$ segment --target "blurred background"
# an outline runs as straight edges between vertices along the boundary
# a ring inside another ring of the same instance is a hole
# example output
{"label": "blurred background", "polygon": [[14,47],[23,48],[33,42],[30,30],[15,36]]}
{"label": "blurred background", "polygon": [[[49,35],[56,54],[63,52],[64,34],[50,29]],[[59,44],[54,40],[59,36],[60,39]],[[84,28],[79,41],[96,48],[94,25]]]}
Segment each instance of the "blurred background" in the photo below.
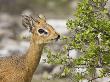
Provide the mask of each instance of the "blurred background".
{"label": "blurred background", "polygon": [[31,12],[36,14],[41,13],[42,13],[48,17],[55,18],[65,18],[69,15],[70,15],[72,10],[73,10],[74,7],[72,6],[76,6],[76,3],[73,3],[79,1],[77,0],[0,0],[0,12],[9,13],[7,14],[15,15],[19,15],[24,12],[27,11],[31,11]]}
{"label": "blurred background", "polygon": [[[21,15],[24,14],[29,15],[33,14],[35,16],[39,15],[37,14],[42,14],[47,18],[47,22],[53,26],[61,35],[61,36],[69,34],[66,28],[66,23],[67,19],[73,15],[73,10],[74,12],[77,6],[78,0],[0,0],[0,57],[9,56],[13,54],[20,53],[22,54],[26,52],[26,51],[29,46],[29,42],[30,41],[19,38],[22,36],[28,36],[28,32],[26,30],[22,25],[21,20]],[[58,72],[62,72],[61,69],[62,66],[51,65],[43,62],[45,61],[42,60],[47,59],[45,54],[43,54],[42,57],[40,64],[37,70],[34,75],[33,80],[32,82],[37,82],[35,81],[42,82],[68,82],[68,81],[61,79],[56,79],[52,80],[52,75]],[[51,49],[53,45],[55,50],[61,49],[58,47],[62,45],[63,44],[59,41],[51,46],[49,44],[48,47],[49,45]]]}

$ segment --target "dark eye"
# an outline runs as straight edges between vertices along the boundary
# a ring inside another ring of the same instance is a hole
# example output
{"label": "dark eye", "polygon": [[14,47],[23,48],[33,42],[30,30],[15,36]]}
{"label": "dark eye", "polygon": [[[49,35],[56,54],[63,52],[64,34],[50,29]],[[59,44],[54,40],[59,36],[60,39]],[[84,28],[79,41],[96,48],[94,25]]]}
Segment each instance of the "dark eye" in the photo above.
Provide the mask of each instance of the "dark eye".
{"label": "dark eye", "polygon": [[46,32],[42,29],[39,29],[38,32],[41,34]]}

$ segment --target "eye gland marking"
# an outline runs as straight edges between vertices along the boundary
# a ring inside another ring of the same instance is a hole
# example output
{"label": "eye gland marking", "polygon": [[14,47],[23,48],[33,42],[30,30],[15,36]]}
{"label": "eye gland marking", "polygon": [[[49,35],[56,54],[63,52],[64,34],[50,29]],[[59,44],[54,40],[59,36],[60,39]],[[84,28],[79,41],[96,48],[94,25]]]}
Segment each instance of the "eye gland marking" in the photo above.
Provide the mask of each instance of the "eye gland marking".
{"label": "eye gland marking", "polygon": [[44,34],[48,35],[47,34],[49,33],[45,31]]}
{"label": "eye gland marking", "polygon": [[43,34],[47,35],[49,33],[47,32],[43,29],[40,29],[37,31],[41,34],[45,33]]}

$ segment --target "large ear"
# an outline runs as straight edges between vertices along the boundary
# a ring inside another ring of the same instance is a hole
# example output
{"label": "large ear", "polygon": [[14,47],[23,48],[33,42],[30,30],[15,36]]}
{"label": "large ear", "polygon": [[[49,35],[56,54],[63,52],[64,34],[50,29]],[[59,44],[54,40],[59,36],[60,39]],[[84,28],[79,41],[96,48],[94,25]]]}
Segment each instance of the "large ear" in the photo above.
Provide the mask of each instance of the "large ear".
{"label": "large ear", "polygon": [[30,32],[32,32],[32,28],[33,29],[36,22],[36,21],[32,16],[28,16],[24,15],[22,17],[22,23],[24,27],[30,30]]}

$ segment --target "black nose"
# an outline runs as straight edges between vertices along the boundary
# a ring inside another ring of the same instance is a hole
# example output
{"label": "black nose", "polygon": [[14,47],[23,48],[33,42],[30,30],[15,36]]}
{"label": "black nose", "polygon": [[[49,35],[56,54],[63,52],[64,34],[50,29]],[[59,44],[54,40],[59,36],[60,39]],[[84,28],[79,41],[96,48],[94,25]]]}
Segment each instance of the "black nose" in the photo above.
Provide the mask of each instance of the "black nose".
{"label": "black nose", "polygon": [[60,37],[60,36],[59,34],[56,39],[57,41]]}
{"label": "black nose", "polygon": [[58,38],[59,40],[60,36],[59,34],[57,38]]}

